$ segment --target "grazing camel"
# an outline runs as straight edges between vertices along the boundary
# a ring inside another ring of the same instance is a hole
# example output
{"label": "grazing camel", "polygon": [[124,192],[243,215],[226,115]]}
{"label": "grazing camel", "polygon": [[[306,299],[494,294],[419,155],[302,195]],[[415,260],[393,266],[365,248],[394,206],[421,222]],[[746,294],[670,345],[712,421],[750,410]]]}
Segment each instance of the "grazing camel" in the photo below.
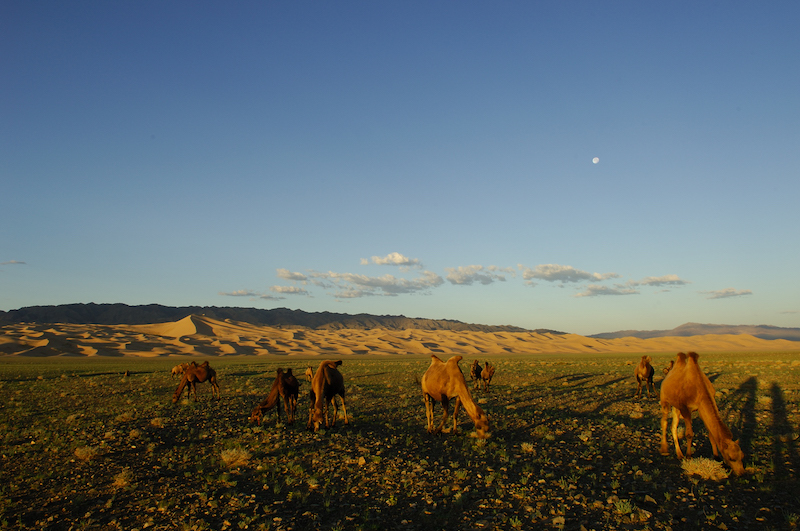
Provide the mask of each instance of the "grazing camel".
{"label": "grazing camel", "polygon": [[484,391],[488,391],[490,383],[495,372],[495,367],[489,364],[489,362],[487,361],[484,368],[481,372],[481,378],[483,385]]}
{"label": "grazing camel", "polygon": [[[338,416],[338,410],[334,396],[339,395],[344,415],[344,423],[349,424],[345,403],[345,389],[342,375],[337,368],[343,361],[337,361],[322,361],[311,383],[310,399],[311,405],[309,415],[308,428],[317,432],[324,419],[325,427],[334,427]],[[333,410],[333,420],[329,425],[328,413],[331,406]]]}
{"label": "grazing camel", "polygon": [[[489,438],[489,425],[488,416],[475,402],[472,398],[463,375],[457,363],[463,358],[455,355],[443,363],[437,356],[432,355],[431,364],[423,376],[421,383],[424,401],[426,406],[427,432],[432,433],[449,432],[443,427],[449,416],[449,402],[451,398],[456,398],[453,415],[453,432],[457,431],[457,417],[462,403],[466,411],[475,424],[477,438]],[[438,427],[434,428],[434,402],[441,402],[443,410],[443,417]]]}
{"label": "grazing camel", "polygon": [[651,364],[652,360],[650,356],[642,356],[640,362],[636,367],[634,371],[634,375],[637,382],[637,389],[636,398],[640,398],[642,389],[643,386],[647,389],[648,399],[651,395],[651,388],[654,395],[655,393],[654,384],[653,383],[654,369]]}
{"label": "grazing camel", "polygon": [[670,372],[674,365],[674,360],[670,360],[663,370],[663,373],[665,376]]}
{"label": "grazing camel", "polygon": [[479,389],[482,381],[481,376],[482,368],[480,365],[478,360],[476,358],[473,362],[470,368],[470,373],[471,379],[474,383],[473,388],[475,389]]}
{"label": "grazing camel", "polygon": [[189,363],[182,363],[173,367],[171,371],[171,376],[173,379],[183,374],[185,370],[189,365]]}
{"label": "grazing camel", "polygon": [[220,390],[217,382],[216,371],[210,367],[208,361],[203,362],[199,367],[196,362],[192,361],[185,369],[181,380],[172,398],[172,403],[176,403],[179,399],[185,387],[189,384],[188,396],[190,397],[193,391],[195,398],[197,402],[196,383],[201,383],[209,381],[212,387],[212,394],[215,398],[220,399]]}
{"label": "grazing camel", "polygon": [[312,366],[308,365],[305,371],[305,377],[308,382],[311,382],[313,378],[313,373]]}
{"label": "grazing camel", "polygon": [[275,407],[278,421],[280,421],[280,399],[283,398],[288,424],[292,424],[295,419],[300,382],[293,376],[291,367],[284,372],[280,367],[276,371],[276,377],[268,395],[263,401],[252,410],[250,418],[250,422],[255,422],[260,425],[264,413]]}
{"label": "grazing camel", "polygon": [[692,351],[688,354],[678,353],[675,363],[661,384],[661,408],[662,408],[660,453],[667,456],[669,452],[666,435],[668,419],[671,410],[673,415],[671,430],[677,457],[682,460],[685,455],[681,452],[677,431],[678,422],[682,416],[685,425],[686,457],[691,457],[693,432],[691,414],[697,410],[707,429],[714,456],[720,455],[737,476],[744,473],[742,462],[744,455],[737,441],[733,441],[731,432],[722,421],[714,398],[715,392],[710,381],[698,365],[698,355]]}

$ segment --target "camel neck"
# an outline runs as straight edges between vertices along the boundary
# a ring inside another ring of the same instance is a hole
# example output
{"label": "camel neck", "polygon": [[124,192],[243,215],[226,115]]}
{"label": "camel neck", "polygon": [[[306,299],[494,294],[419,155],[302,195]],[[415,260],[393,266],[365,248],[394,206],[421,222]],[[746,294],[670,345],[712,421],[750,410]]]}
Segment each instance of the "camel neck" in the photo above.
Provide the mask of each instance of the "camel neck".
{"label": "camel neck", "polygon": [[704,400],[701,400],[698,410],[699,415],[709,431],[713,431],[718,432],[726,438],[731,439],[732,435],[730,431],[721,420],[719,413],[713,398],[706,396]]}

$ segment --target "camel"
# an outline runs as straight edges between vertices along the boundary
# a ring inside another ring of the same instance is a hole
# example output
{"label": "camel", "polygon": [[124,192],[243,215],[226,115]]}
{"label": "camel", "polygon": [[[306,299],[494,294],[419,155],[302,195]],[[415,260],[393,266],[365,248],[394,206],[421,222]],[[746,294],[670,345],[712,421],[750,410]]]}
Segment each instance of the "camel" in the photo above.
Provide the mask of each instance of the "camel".
{"label": "camel", "polygon": [[[309,414],[308,428],[317,432],[324,419],[326,428],[335,426],[338,415],[338,409],[336,403],[335,396],[340,395],[345,424],[349,424],[345,403],[345,390],[343,378],[337,367],[342,364],[342,360],[334,361],[322,361],[313,379],[311,385],[310,398],[311,406]],[[328,412],[331,406],[333,410],[333,420],[329,425]]]}
{"label": "camel", "polygon": [[737,441],[733,441],[731,432],[722,421],[714,398],[715,394],[713,386],[698,364],[698,355],[694,351],[687,354],[681,353],[677,354],[677,359],[661,385],[661,440],[660,453],[667,456],[669,452],[666,435],[669,414],[672,409],[672,419],[671,432],[678,460],[684,458],[679,442],[677,428],[681,416],[685,424],[686,458],[691,457],[693,432],[691,414],[697,410],[707,429],[714,456],[720,455],[737,476],[744,473],[742,462],[744,455]]}
{"label": "camel", "polygon": [[655,391],[653,382],[654,370],[651,364],[652,360],[650,356],[642,356],[640,362],[636,367],[634,371],[634,375],[637,382],[637,388],[636,399],[640,398],[643,385],[645,387],[649,398],[651,395],[650,391],[652,390],[655,395]]}
{"label": "camel", "polygon": [[178,376],[182,375],[189,364],[187,363],[182,363],[177,365],[172,368],[171,375],[173,379]]}
{"label": "camel", "polygon": [[[453,415],[453,432],[457,432],[457,417],[462,403],[466,411],[475,424],[477,438],[489,438],[489,425],[488,416],[475,402],[472,398],[463,375],[458,364],[462,357],[454,356],[443,362],[435,355],[431,355],[431,364],[423,376],[421,383],[424,401],[426,406],[427,428],[428,433],[449,432],[443,427],[449,416],[449,402],[451,398],[456,398]],[[441,402],[443,410],[443,417],[438,427],[434,428],[434,408],[435,402]]]}
{"label": "camel", "polygon": [[482,381],[481,376],[482,368],[480,365],[478,360],[476,358],[472,364],[470,368],[470,373],[471,379],[474,384],[473,389],[479,389]]}
{"label": "camel", "polygon": [[670,360],[663,370],[663,373],[665,376],[670,372],[674,365],[674,360]]}
{"label": "camel", "polygon": [[288,424],[292,424],[295,419],[300,382],[293,376],[291,367],[284,372],[280,367],[276,371],[276,377],[268,395],[260,404],[255,407],[251,413],[250,422],[256,422],[260,426],[264,412],[268,411],[277,405],[276,412],[278,421],[280,421],[280,399],[283,398]]}
{"label": "camel", "polygon": [[189,384],[188,397],[194,392],[195,400],[197,402],[196,383],[201,383],[209,381],[212,387],[212,394],[215,398],[220,399],[220,390],[217,382],[216,371],[210,367],[208,361],[203,362],[199,367],[196,362],[194,360],[185,368],[182,379],[173,395],[172,402],[175,403],[179,400],[184,388]]}
{"label": "camel", "polygon": [[491,380],[494,374],[495,370],[494,366],[490,365],[488,361],[487,361],[484,368],[481,372],[481,379],[483,383],[484,391],[488,391]]}
{"label": "camel", "polygon": [[305,373],[305,377],[308,382],[311,382],[313,378],[313,371],[311,366],[309,364],[306,369]]}

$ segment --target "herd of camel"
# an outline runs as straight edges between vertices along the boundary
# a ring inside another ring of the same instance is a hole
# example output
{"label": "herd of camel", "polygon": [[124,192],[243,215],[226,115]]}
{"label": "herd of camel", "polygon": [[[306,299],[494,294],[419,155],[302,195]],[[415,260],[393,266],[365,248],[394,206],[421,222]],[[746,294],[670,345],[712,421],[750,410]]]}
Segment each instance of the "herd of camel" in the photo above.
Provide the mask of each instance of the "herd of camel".
{"label": "herd of camel", "polygon": [[[661,423],[660,454],[670,455],[666,436],[670,413],[672,417],[671,433],[678,459],[691,457],[693,434],[691,416],[697,410],[707,429],[714,456],[721,457],[736,475],[742,475],[744,454],[721,418],[715,399],[715,389],[698,364],[698,353],[680,353],[664,370],[665,375],[660,387]],[[458,364],[463,356],[453,356],[445,362],[432,354],[431,364],[422,377],[421,384],[427,419],[427,432],[432,433],[451,432],[444,426],[450,416],[449,405],[451,399],[455,399],[452,417],[453,424],[452,431],[456,431],[458,414],[462,405],[475,426],[475,436],[482,439],[490,436],[488,416],[472,397],[465,378]],[[335,397],[339,396],[345,424],[348,424],[344,380],[338,368],[343,361],[321,361],[316,373],[308,366],[304,376],[311,384],[308,429],[319,430],[323,422],[326,428],[334,427],[339,414]],[[284,370],[279,368],[267,397],[252,410],[250,421],[260,424],[264,413],[274,408],[280,422],[280,402],[283,398],[288,423],[293,423],[296,416],[300,385],[291,368]],[[220,399],[216,373],[206,361],[199,365],[195,362],[179,364],[172,369],[172,376],[182,376],[171,402],[176,403],[187,386],[189,398],[193,392],[197,401],[196,383],[210,382],[214,398]],[[633,372],[637,385],[636,398],[640,398],[643,386],[649,396],[656,391],[653,382],[654,370],[650,356],[643,356]],[[488,390],[496,368],[487,362],[483,368],[476,359],[471,366],[470,375],[474,389]],[[678,426],[681,418],[684,422],[685,455],[680,448]],[[439,424],[435,427],[434,406],[437,402],[442,405],[443,413]]]}

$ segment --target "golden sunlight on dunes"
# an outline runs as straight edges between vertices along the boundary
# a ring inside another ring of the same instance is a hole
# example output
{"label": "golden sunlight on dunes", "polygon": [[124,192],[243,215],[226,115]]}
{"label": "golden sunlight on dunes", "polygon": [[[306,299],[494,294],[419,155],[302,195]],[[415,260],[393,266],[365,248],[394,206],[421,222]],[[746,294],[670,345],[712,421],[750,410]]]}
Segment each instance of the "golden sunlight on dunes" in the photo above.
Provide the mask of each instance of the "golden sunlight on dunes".
{"label": "golden sunlight on dunes", "polygon": [[197,315],[191,315],[176,322],[145,325],[12,324],[0,327],[0,356],[158,356],[181,355],[224,356],[234,355],[257,356],[314,356],[335,357],[359,355],[405,355],[409,354],[474,357],[480,355],[625,353],[695,351],[702,352],[800,350],[800,342],[761,339],[750,335],[703,335],[687,337],[596,339],[573,334],[562,334],[523,332],[460,332],[437,330],[336,329],[326,330],[263,327],[228,320],[220,321]]}

